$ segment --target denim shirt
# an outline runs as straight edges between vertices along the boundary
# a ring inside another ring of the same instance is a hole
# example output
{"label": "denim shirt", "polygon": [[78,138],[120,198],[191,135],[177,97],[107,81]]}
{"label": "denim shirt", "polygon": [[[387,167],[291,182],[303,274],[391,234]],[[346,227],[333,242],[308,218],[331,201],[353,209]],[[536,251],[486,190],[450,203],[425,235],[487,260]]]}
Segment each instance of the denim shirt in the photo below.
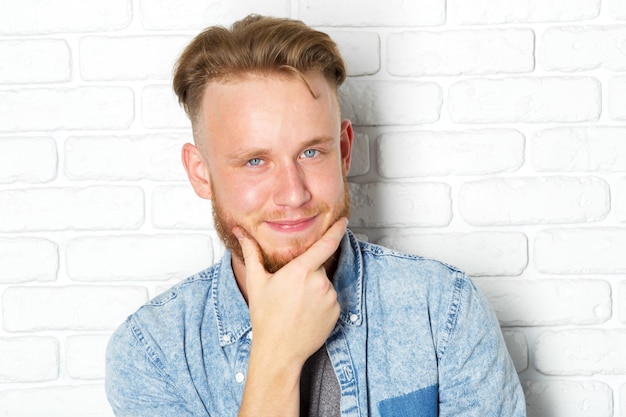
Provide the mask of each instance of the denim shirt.
{"label": "denim shirt", "polygon": [[[341,308],[339,320],[325,344],[341,389],[341,416],[384,417],[415,416],[525,416],[524,396],[493,311],[465,274],[454,268],[436,261],[400,253],[358,240],[349,230],[342,240],[338,265],[333,281]],[[231,266],[231,255],[227,252],[220,262],[180,283],[143,306],[118,328],[109,342],[106,361],[106,389],[109,401],[117,416],[199,416],[228,417],[237,415],[244,388],[252,334],[248,308],[237,286]]]}

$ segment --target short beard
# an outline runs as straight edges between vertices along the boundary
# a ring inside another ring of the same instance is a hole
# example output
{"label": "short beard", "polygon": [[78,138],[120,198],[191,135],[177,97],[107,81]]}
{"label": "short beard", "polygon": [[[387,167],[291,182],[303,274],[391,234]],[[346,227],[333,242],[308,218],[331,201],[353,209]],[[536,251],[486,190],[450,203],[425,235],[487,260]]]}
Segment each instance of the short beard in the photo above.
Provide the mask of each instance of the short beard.
{"label": "short beard", "polygon": [[[232,231],[233,227],[238,225],[227,213],[225,209],[220,203],[220,199],[214,192],[212,199],[212,209],[215,229],[220,239],[226,248],[231,251],[232,255],[245,263],[241,247],[238,240]],[[293,259],[308,249],[303,240],[298,239],[293,242],[293,250],[289,255],[283,256],[266,252],[260,247],[263,264],[267,272],[274,273],[280,269]],[[336,215],[329,227],[340,218],[344,217],[348,218],[350,213],[350,197],[348,184],[345,174],[343,178],[344,192],[343,198],[335,206]],[[320,212],[328,211],[330,207],[326,206]],[[212,186],[213,191],[216,188]],[[316,213],[320,213],[319,209]]]}

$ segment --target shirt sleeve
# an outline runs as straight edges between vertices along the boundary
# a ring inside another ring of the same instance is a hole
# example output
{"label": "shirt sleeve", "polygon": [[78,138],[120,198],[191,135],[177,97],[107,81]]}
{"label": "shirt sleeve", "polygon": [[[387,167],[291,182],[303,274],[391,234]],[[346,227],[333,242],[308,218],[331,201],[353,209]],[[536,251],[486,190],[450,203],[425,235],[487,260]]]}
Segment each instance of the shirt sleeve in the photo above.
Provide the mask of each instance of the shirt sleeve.
{"label": "shirt sleeve", "polygon": [[439,371],[439,416],[444,417],[460,416],[467,417],[522,417],[526,416],[524,395],[516,372],[504,342],[497,318],[488,302],[468,278],[464,277],[456,280],[454,293],[449,306],[449,311],[443,323],[444,328],[440,335],[442,339],[438,349]]}
{"label": "shirt sleeve", "polygon": [[169,377],[165,372],[158,356],[142,343],[142,334],[133,331],[128,320],[119,327],[113,335],[108,344],[106,355],[105,387],[108,400],[114,412],[117,417],[144,417],[175,416],[179,417],[208,416],[206,413],[200,414],[189,409],[187,402],[177,390]]}

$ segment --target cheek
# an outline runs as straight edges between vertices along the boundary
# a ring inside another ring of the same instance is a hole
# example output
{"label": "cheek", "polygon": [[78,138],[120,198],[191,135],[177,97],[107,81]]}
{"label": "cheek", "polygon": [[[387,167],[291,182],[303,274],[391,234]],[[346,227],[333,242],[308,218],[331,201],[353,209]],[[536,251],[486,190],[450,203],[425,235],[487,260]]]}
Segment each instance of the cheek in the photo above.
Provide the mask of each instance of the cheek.
{"label": "cheek", "polygon": [[228,204],[226,205],[234,215],[252,215],[261,208],[263,207],[267,198],[271,195],[269,190],[258,184],[231,184],[226,192],[228,193]]}
{"label": "cheek", "polygon": [[325,173],[317,176],[315,180],[315,189],[313,190],[318,197],[328,200],[329,199],[335,199],[339,196],[343,195],[344,186],[343,183],[343,176],[341,175],[341,171],[337,170],[335,174],[327,174],[328,171]]}

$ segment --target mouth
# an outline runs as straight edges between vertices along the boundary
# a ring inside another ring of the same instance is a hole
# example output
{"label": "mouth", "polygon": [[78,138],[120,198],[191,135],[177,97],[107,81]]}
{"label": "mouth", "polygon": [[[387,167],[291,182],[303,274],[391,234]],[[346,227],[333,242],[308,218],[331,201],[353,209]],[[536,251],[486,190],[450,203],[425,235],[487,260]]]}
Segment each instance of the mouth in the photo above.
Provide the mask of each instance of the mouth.
{"label": "mouth", "polygon": [[312,216],[304,218],[294,219],[273,220],[265,222],[270,228],[277,231],[286,232],[297,232],[305,230],[311,226],[316,220],[317,216]]}

